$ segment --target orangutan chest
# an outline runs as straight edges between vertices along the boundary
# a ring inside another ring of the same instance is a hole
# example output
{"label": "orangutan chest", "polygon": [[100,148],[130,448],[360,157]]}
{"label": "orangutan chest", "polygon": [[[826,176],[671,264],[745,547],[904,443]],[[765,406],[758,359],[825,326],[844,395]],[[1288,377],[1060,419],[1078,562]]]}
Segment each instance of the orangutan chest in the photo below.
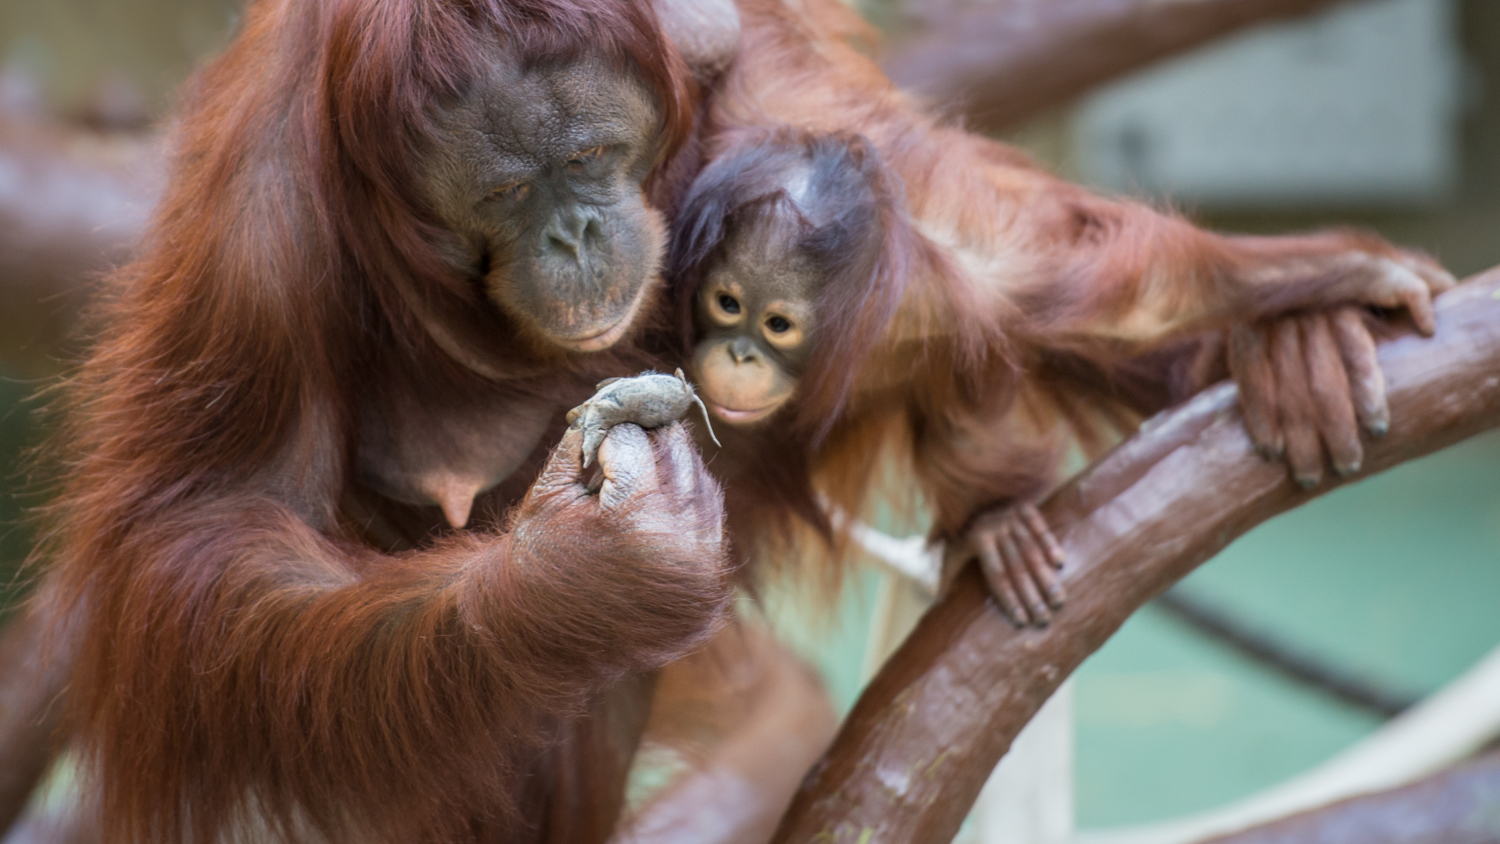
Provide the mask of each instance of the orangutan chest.
{"label": "orangutan chest", "polygon": [[357,468],[360,481],[382,496],[412,505],[438,505],[453,528],[466,525],[475,498],[508,478],[531,456],[549,429],[555,427],[564,408],[550,400],[531,395],[499,392],[456,400],[428,397],[406,400],[387,395],[387,401],[371,402],[361,408]]}

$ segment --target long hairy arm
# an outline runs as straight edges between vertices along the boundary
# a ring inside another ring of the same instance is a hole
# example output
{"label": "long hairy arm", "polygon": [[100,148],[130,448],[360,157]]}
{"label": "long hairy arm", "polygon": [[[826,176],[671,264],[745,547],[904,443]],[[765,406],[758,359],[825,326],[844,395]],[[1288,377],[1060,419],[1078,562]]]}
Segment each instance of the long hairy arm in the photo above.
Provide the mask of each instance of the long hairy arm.
{"label": "long hairy arm", "polygon": [[597,493],[579,483],[579,434],[571,432],[513,517],[509,532],[460,535],[407,555],[385,556],[310,527],[290,506],[267,495],[241,492],[187,502],[128,528],[107,559],[98,559],[81,600],[88,612],[71,697],[85,750],[102,787],[106,824],[125,841],[178,835],[206,841],[256,813],[283,825],[310,824],[337,839],[358,828],[385,841],[454,831],[476,805],[500,807],[551,740],[555,717],[582,714],[588,697],[629,672],[653,669],[693,648],[710,634],[730,592],[723,553],[703,553],[720,533],[716,488],[698,483],[700,468],[684,431],[673,428],[652,442],[640,429],[624,425],[613,433],[600,457],[606,480]]}

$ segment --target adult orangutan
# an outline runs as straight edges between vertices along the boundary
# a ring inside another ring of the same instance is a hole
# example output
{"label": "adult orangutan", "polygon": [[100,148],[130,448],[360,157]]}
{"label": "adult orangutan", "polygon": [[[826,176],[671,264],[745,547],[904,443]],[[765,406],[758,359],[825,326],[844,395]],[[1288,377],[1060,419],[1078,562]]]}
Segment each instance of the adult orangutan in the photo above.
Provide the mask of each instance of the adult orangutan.
{"label": "adult orangutan", "polygon": [[[694,84],[669,32],[675,8],[617,0],[264,0],[252,5],[235,42],[190,85],[175,136],[173,175],[139,259],[119,274],[92,353],[66,394],[63,489],[53,512],[41,609],[55,621],[60,652],[74,654],[68,689],[69,724],[107,841],[209,841],[261,836],[300,841],[600,841],[613,827],[654,669],[704,644],[721,618],[731,589],[719,494],[680,424],[649,434],[629,423],[612,429],[597,457],[602,481],[583,474],[577,431],[563,433],[563,416],[603,376],[637,372],[648,362],[630,341],[653,307],[674,173],[693,166]],[[678,27],[679,42],[706,68],[733,39]]]}
{"label": "adult orangutan", "polygon": [[[838,0],[738,0],[744,27],[743,45],[708,113],[710,164],[677,224],[686,311],[703,341],[693,355],[701,394],[724,422],[751,428],[750,436],[720,430],[727,447],[712,463],[726,485],[733,535],[741,546],[787,535],[767,525],[803,523],[830,533],[826,504],[855,512],[867,501],[879,453],[903,459],[936,517],[932,539],[945,541],[955,564],[977,558],[1001,606],[1017,624],[1045,623],[1064,597],[1053,573],[1061,554],[1031,502],[1056,482],[1067,421],[1091,439],[1101,421],[1129,424],[1226,368],[1240,381],[1249,434],[1266,456],[1287,458],[1298,483],[1317,484],[1328,456],[1340,474],[1359,470],[1361,429],[1382,434],[1385,412],[1366,308],[1407,309],[1421,331],[1433,330],[1431,298],[1454,280],[1431,260],[1369,236],[1342,231],[1276,238],[1220,236],[1136,203],[1103,199],[1042,172],[1010,148],[947,125],[901,94],[856,47],[867,39],[863,22]],[[785,129],[836,138],[788,143]],[[851,152],[843,147],[851,132],[862,136]]]}

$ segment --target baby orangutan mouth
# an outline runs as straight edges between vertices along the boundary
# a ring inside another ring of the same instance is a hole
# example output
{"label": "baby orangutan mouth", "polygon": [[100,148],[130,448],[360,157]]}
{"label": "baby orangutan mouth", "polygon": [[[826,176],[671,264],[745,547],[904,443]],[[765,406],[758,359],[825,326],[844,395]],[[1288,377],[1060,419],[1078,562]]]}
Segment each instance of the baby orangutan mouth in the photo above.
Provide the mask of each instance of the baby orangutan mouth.
{"label": "baby orangutan mouth", "polygon": [[761,407],[749,410],[744,410],[727,407],[707,398],[703,399],[713,415],[732,425],[749,425],[763,420],[774,414],[789,398],[789,394]]}

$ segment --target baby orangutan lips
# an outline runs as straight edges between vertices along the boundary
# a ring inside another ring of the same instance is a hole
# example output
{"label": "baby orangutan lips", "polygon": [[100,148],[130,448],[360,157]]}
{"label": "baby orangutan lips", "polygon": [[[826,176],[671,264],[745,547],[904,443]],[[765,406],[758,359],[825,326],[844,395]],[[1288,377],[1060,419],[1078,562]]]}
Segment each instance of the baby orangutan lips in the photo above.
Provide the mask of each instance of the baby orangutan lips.
{"label": "baby orangutan lips", "polygon": [[757,409],[749,410],[740,410],[728,408],[710,400],[705,400],[707,407],[712,410],[713,414],[733,425],[747,425],[765,419],[774,413],[784,403],[784,399],[778,399],[770,404]]}

